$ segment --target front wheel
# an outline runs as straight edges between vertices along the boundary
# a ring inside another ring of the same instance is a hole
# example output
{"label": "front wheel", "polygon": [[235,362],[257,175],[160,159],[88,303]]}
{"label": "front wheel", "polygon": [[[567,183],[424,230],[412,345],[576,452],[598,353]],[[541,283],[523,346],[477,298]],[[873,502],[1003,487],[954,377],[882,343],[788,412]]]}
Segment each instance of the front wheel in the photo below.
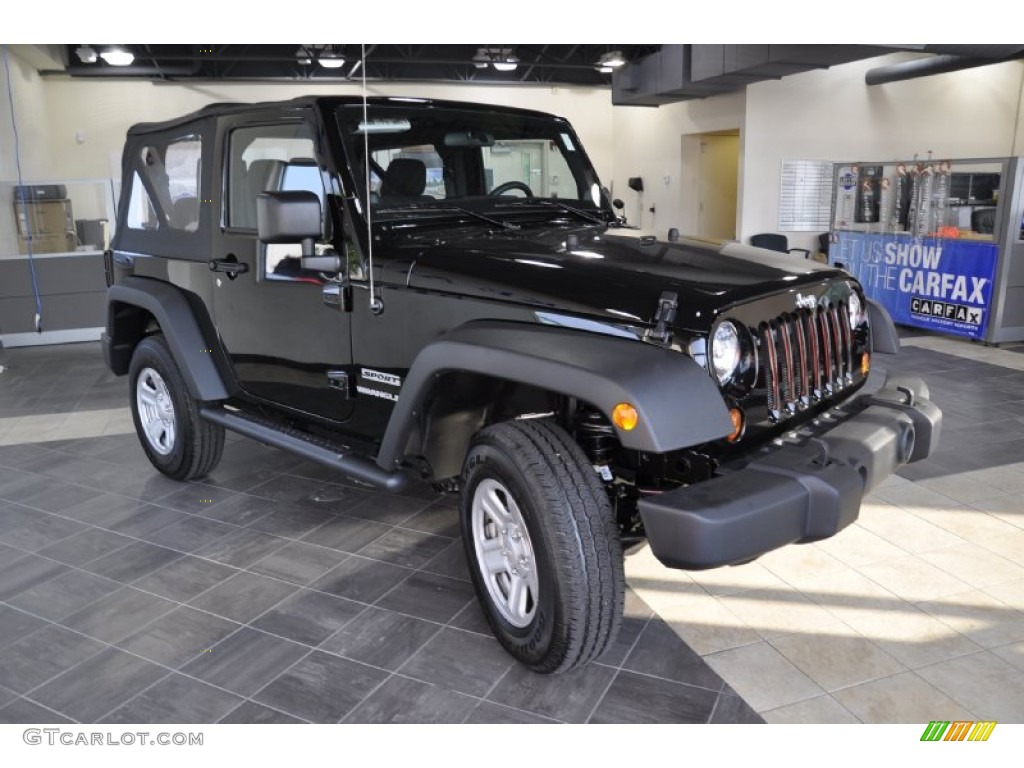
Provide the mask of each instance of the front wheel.
{"label": "front wheel", "polygon": [[621,619],[625,583],[621,545],[609,499],[582,451],[562,428],[544,420],[500,423],[484,429],[474,439],[465,461],[460,509],[463,539],[474,587],[493,632],[509,653],[534,671],[549,674],[570,671],[600,656],[615,636]]}

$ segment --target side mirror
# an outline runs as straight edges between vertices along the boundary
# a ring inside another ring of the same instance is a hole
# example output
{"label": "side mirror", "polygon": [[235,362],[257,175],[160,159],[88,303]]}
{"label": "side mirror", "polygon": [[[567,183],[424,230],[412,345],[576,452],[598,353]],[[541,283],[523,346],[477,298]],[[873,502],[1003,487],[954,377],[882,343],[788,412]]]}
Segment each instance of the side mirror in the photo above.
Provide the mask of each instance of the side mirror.
{"label": "side mirror", "polygon": [[257,196],[257,224],[259,241],[268,244],[292,244],[297,243],[301,245],[301,268],[317,271],[340,272],[340,259],[336,256],[315,256],[314,242],[321,237],[321,208],[319,198],[313,192],[302,190],[293,191],[263,192]]}

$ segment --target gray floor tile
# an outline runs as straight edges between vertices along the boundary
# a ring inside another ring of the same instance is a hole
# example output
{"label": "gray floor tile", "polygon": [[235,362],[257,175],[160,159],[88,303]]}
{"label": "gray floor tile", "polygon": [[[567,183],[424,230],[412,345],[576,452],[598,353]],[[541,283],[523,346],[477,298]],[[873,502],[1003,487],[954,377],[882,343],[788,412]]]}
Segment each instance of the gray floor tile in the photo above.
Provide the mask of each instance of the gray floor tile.
{"label": "gray floor tile", "polygon": [[429,640],[441,628],[434,624],[381,609],[370,608],[320,645],[322,648],[371,665],[392,670],[397,669]]}
{"label": "gray floor tile", "polygon": [[18,698],[18,694],[11,690],[0,685],[0,709],[13,702]]}
{"label": "gray floor tile", "polygon": [[197,513],[204,517],[237,526],[247,526],[275,511],[281,507],[278,503],[271,500],[244,494],[238,493],[207,508],[203,508]]}
{"label": "gray floor tile", "polygon": [[0,656],[0,685],[20,693],[29,691],[107,647],[103,643],[56,625],[49,625],[9,645]]}
{"label": "gray floor tile", "polygon": [[325,574],[344,560],[348,555],[337,551],[299,542],[293,542],[248,566],[249,570],[301,585],[307,585]]}
{"label": "gray floor tile", "polygon": [[363,604],[322,593],[305,590],[301,590],[253,622],[253,626],[264,631],[306,644],[316,646],[347,624],[365,609]]}
{"label": "gray floor tile", "polygon": [[61,620],[61,624],[69,628],[110,643],[120,640],[151,621],[175,608],[174,603],[129,587],[123,588],[94,602],[77,612]]}
{"label": "gray floor tile", "polygon": [[235,527],[197,516],[190,516],[179,521],[163,527],[153,532],[141,537],[154,544],[183,552],[193,552],[219,539],[236,530]]}
{"label": "gray floor tile", "polygon": [[127,537],[108,531],[96,528],[89,528],[60,542],[40,550],[38,554],[73,566],[81,566],[130,544],[133,540]]}
{"label": "gray floor tile", "polygon": [[493,636],[493,632],[488,624],[478,600],[473,599],[448,623],[453,627],[464,630],[487,636]]}
{"label": "gray floor tile", "polygon": [[389,564],[353,556],[348,558],[311,585],[315,589],[362,602],[372,603],[392,589],[412,572]]}
{"label": "gray floor tile", "polygon": [[411,518],[426,507],[433,499],[412,498],[400,495],[381,493],[377,493],[353,509],[347,514],[387,525],[398,525]]}
{"label": "gray floor tile", "polygon": [[469,583],[427,573],[417,572],[377,602],[379,606],[444,624],[454,617],[474,596],[473,588]]}
{"label": "gray floor tile", "polygon": [[470,577],[463,545],[461,539],[456,539],[448,544],[440,553],[420,568],[421,570],[450,578],[469,581]]}
{"label": "gray floor tile", "polygon": [[155,620],[117,643],[118,647],[168,667],[177,668],[210,649],[232,632],[240,628],[238,624],[184,605]]}
{"label": "gray floor tile", "polygon": [[417,652],[401,669],[401,674],[451,690],[479,697],[485,696],[514,662],[496,640],[460,630],[445,628]]}
{"label": "gray floor tile", "polygon": [[0,600],[7,600],[24,591],[53,578],[68,570],[68,566],[33,555],[27,555],[0,567]]}
{"label": "gray floor tile", "polygon": [[450,539],[416,531],[399,528],[395,528],[363,547],[358,553],[364,556],[410,568],[420,568],[435,557],[451,543]]}
{"label": "gray floor tile", "polygon": [[590,721],[596,723],[705,723],[709,722],[718,692],[665,680],[651,678],[624,671],[619,673],[602,699]]}
{"label": "gray floor tile", "polygon": [[195,607],[243,623],[251,621],[298,588],[294,585],[246,572],[240,572],[210,589],[190,602]]}
{"label": "gray floor tile", "polygon": [[204,515],[218,504],[233,497],[235,492],[200,483],[187,483],[177,491],[161,497],[157,504],[191,514]]}
{"label": "gray floor tile", "polygon": [[65,516],[92,525],[108,528],[124,520],[147,506],[144,502],[134,499],[106,493],[88,494],[80,501],[68,507],[61,514]]}
{"label": "gray floor tile", "polygon": [[214,560],[234,567],[245,568],[289,543],[290,540],[247,528],[235,529],[223,537],[199,550],[196,554],[204,558]]}
{"label": "gray floor tile", "polygon": [[251,701],[246,701],[223,718],[219,722],[225,724],[293,724],[303,723],[304,721],[273,709]]}
{"label": "gray floor tile", "polygon": [[186,674],[243,696],[250,696],[290,666],[309,651],[307,647],[248,628],[243,628],[214,647],[210,653],[204,653],[180,670]]}
{"label": "gray floor tile", "polygon": [[554,724],[560,722],[552,719],[542,717],[538,715],[485,701],[481,701],[471,713],[464,722],[468,724]]}
{"label": "gray floor tile", "polygon": [[659,619],[654,619],[646,626],[629,656],[623,665],[625,669],[706,688],[717,692],[723,685],[723,679],[704,662],[702,658],[689,648],[669,626]]}
{"label": "gray floor tile", "polygon": [[28,552],[5,544],[0,544],[0,569],[9,564],[25,556]]}
{"label": "gray floor tile", "polygon": [[185,556],[133,583],[136,587],[178,602],[186,602],[233,575],[238,571],[227,566],[190,556]]}
{"label": "gray floor tile", "polygon": [[59,513],[71,506],[89,498],[99,495],[100,491],[75,484],[47,479],[45,486],[39,491],[28,496],[22,501],[25,505],[48,512]]}
{"label": "gray floor tile", "polygon": [[303,540],[309,543],[338,550],[349,553],[354,553],[390,531],[391,527],[378,523],[351,517],[339,516],[332,519],[304,536]]}
{"label": "gray floor tile", "polygon": [[24,636],[36,631],[46,625],[46,621],[19,610],[0,604],[0,649]]}
{"label": "gray floor tile", "polygon": [[65,672],[31,694],[31,699],[84,724],[93,722],[167,674],[165,669],[116,649],[109,648]]}
{"label": "gray floor tile", "polygon": [[179,552],[144,542],[136,542],[90,563],[84,569],[96,574],[125,583],[130,583],[159,569],[182,556]]}
{"label": "gray floor tile", "polygon": [[184,513],[150,504],[139,505],[137,510],[122,518],[113,524],[108,526],[113,531],[137,538],[141,538],[162,528],[185,519]]}
{"label": "gray floor tile", "polygon": [[11,546],[30,551],[37,551],[86,529],[82,523],[37,510],[10,505],[5,509],[0,510],[0,542]]}
{"label": "gray floor tile", "polygon": [[101,722],[130,724],[134,723],[159,724],[187,723],[192,724],[215,722],[243,702],[242,698],[178,674],[172,674],[129,701],[104,718]]}
{"label": "gray floor tile", "polygon": [[487,696],[488,700],[555,719],[576,723],[585,722],[602,697],[615,674],[615,669],[593,664],[571,672],[556,676],[536,674],[520,664],[514,664],[491,693]]}
{"label": "gray floor tile", "polygon": [[344,485],[308,479],[287,474],[283,474],[250,489],[249,493],[278,501],[282,503],[311,509],[326,514],[346,514],[370,494]]}
{"label": "gray floor tile", "polygon": [[62,619],[122,587],[120,583],[81,570],[71,570],[57,577],[22,592],[9,600],[10,604],[48,620],[57,621]]}
{"label": "gray floor tile", "polygon": [[646,625],[648,620],[624,616],[618,632],[614,639],[597,661],[608,666],[622,666],[634,644]]}
{"label": "gray floor tile", "polygon": [[401,527],[452,538],[460,537],[460,528],[457,496],[440,498],[425,509],[417,513],[403,522]]}
{"label": "gray floor tile", "polygon": [[388,680],[346,718],[345,723],[461,723],[471,712],[479,700],[421,682],[399,677],[393,677]]}
{"label": "gray floor tile", "polygon": [[22,698],[0,709],[0,724],[69,724],[75,721],[54,713],[47,709],[31,701]]}
{"label": "gray floor tile", "polygon": [[388,673],[362,664],[318,651],[314,651],[260,691],[253,699],[311,722],[333,723],[339,720],[388,677]]}
{"label": "gray floor tile", "polygon": [[728,693],[722,692],[717,701],[710,722],[717,723],[759,724],[764,722],[763,718],[739,696]]}
{"label": "gray floor tile", "polygon": [[276,510],[250,523],[247,527],[266,533],[291,539],[299,539],[335,517],[332,513],[292,506],[276,504]]}

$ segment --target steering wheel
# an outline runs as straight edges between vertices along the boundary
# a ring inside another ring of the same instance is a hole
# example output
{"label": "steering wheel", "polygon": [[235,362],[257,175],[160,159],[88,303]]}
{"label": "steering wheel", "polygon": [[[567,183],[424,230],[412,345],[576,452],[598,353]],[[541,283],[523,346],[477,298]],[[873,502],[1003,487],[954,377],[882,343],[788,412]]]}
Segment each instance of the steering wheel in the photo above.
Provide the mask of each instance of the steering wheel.
{"label": "steering wheel", "polygon": [[534,197],[532,190],[528,185],[521,181],[513,180],[498,185],[488,193],[493,196],[502,195],[512,190],[518,190],[523,192],[530,198]]}

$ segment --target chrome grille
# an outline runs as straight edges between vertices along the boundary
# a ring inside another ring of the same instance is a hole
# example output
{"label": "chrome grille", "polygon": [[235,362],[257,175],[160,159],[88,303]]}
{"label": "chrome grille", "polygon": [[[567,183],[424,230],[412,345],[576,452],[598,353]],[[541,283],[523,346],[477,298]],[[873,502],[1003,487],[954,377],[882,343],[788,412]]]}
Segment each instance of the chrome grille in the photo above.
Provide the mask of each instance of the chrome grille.
{"label": "chrome grille", "polygon": [[801,308],[761,324],[757,333],[760,350],[761,375],[760,384],[765,388],[771,418],[777,421],[821,400],[853,382],[853,335],[845,303],[834,303],[827,307]]}

